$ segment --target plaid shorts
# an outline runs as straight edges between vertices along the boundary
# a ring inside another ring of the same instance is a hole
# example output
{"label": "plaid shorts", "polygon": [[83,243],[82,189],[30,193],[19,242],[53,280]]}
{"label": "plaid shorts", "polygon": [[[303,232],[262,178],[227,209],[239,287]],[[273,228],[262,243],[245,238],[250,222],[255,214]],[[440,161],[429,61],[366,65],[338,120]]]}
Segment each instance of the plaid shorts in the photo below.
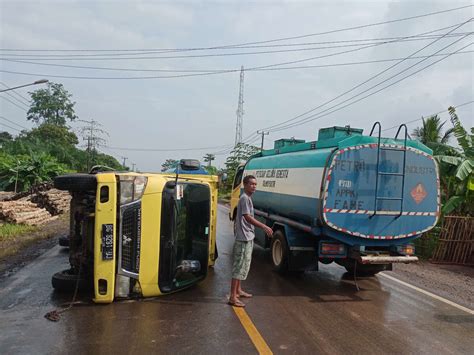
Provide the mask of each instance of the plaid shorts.
{"label": "plaid shorts", "polygon": [[253,248],[253,240],[249,241],[243,241],[235,240],[233,251],[232,279],[242,280],[246,280],[250,267]]}

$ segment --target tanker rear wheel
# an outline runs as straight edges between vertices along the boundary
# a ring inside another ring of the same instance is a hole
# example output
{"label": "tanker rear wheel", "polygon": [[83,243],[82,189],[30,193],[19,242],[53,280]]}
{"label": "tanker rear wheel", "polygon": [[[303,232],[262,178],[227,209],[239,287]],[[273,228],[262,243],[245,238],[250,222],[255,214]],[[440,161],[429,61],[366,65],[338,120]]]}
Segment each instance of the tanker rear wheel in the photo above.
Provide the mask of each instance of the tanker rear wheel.
{"label": "tanker rear wheel", "polygon": [[289,250],[286,239],[283,232],[281,230],[277,230],[273,235],[271,244],[271,248],[272,262],[274,270],[281,273],[284,273],[288,271]]}

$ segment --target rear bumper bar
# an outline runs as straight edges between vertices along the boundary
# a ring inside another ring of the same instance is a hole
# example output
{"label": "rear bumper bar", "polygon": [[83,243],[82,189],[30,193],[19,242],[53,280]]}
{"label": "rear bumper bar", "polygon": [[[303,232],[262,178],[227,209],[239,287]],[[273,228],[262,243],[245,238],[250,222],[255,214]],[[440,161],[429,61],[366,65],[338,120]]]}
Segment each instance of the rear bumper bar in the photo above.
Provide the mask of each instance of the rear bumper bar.
{"label": "rear bumper bar", "polygon": [[378,264],[401,263],[411,263],[419,261],[418,257],[414,256],[360,256],[359,255],[358,260],[361,264]]}

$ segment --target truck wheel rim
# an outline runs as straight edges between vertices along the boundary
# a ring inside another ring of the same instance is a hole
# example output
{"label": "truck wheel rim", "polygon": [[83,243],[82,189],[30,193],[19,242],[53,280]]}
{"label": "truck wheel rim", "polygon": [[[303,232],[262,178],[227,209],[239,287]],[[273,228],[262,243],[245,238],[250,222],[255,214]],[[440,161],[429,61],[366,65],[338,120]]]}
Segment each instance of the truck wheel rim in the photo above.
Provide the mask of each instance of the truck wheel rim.
{"label": "truck wheel rim", "polygon": [[274,240],[272,251],[273,261],[276,266],[280,265],[282,258],[282,246],[280,241],[278,240]]}

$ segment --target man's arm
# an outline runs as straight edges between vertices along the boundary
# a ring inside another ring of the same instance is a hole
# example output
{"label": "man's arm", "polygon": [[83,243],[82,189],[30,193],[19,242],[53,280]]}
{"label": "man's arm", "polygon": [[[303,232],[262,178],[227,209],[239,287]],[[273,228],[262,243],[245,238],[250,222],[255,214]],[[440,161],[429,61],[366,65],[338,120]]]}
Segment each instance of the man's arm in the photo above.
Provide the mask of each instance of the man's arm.
{"label": "man's arm", "polygon": [[256,227],[263,229],[267,235],[267,236],[272,237],[273,233],[273,231],[271,228],[255,219],[255,218],[248,214],[244,214],[243,216],[247,222],[255,226]]}

